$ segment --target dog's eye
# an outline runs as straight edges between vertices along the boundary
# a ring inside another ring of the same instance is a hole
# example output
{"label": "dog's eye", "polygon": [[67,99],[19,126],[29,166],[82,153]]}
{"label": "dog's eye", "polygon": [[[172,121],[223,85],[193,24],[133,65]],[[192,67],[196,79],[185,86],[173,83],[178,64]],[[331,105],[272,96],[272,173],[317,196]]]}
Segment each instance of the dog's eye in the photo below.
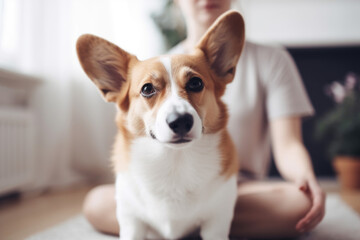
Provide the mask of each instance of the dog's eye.
{"label": "dog's eye", "polygon": [[144,97],[149,98],[153,96],[156,92],[155,88],[154,87],[151,83],[147,83],[145,84],[144,84],[141,90],[141,95]]}
{"label": "dog's eye", "polygon": [[193,77],[187,82],[186,87],[186,89],[187,91],[198,92],[202,91],[204,87],[202,80],[198,77]]}

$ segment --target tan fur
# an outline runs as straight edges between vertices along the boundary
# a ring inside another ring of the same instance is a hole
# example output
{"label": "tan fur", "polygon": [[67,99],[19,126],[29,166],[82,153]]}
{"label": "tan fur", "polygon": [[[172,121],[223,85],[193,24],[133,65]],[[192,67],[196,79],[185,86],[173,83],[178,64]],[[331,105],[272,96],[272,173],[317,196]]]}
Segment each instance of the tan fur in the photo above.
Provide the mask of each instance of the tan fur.
{"label": "tan fur", "polygon": [[111,43],[106,40],[89,34],[85,34],[80,37],[77,42],[77,53],[81,64],[84,70],[89,77],[100,90],[106,101],[115,102],[119,96],[125,95],[119,94],[120,91],[124,91],[128,90],[124,86],[126,82],[128,66],[132,62],[137,61],[137,58]]}
{"label": "tan fur", "polygon": [[133,139],[131,135],[128,132],[123,126],[120,126],[118,133],[116,137],[115,142],[113,146],[113,150],[111,160],[112,165],[115,173],[122,172],[127,170],[130,162],[130,158],[129,154],[130,150],[131,142]]}
{"label": "tan fur", "polygon": [[[227,83],[231,82],[235,74],[235,69],[245,42],[245,25],[242,16],[235,11],[229,11],[217,19],[208,30],[199,42],[197,48],[201,49],[205,54],[210,64],[210,66],[221,80]],[[222,61],[222,59],[227,59],[227,61]]]}
{"label": "tan fur", "polygon": [[239,170],[240,164],[239,166],[239,161],[235,146],[227,130],[225,128],[222,132],[222,139],[219,147],[221,151],[223,161],[222,162],[222,170],[221,175],[222,175],[228,178],[235,174],[237,174]]}

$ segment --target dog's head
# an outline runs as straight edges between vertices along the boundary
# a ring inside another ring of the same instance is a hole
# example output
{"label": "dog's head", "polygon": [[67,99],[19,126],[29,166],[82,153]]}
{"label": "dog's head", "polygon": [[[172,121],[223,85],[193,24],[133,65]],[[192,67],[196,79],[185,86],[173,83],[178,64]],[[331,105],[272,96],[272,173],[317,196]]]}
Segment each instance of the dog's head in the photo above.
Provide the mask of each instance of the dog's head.
{"label": "dog's head", "polygon": [[221,16],[209,29],[199,42],[197,46],[191,54],[185,55],[174,55],[162,56],[142,61],[113,44],[101,38],[91,35],[84,35],[79,38],[77,44],[77,52],[82,66],[86,73],[99,89],[106,101],[115,102],[119,110],[117,121],[118,127],[126,131],[129,137],[134,138],[147,136],[166,144],[173,146],[182,146],[189,142],[200,138],[202,134],[215,133],[226,126],[227,118],[226,108],[220,99],[224,92],[226,85],[232,81],[235,73],[235,69],[244,44],[244,20],[238,12],[230,11]]}

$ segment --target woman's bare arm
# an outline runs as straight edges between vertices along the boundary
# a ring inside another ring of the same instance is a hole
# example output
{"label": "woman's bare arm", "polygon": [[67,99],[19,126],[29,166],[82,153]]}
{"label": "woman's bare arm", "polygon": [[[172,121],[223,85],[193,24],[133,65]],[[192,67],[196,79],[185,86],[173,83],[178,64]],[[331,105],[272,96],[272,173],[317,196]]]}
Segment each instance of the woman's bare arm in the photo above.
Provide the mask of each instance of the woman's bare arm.
{"label": "woman's bare arm", "polygon": [[323,191],[320,187],[316,179],[311,162],[311,159],[309,154],[303,143],[301,129],[301,117],[285,117],[277,119],[271,121],[270,124],[271,137],[274,156],[276,165],[280,173],[286,180],[291,181],[297,184],[301,190],[308,194],[312,200],[312,207],[308,213],[298,222],[297,227],[298,230],[304,232],[313,229],[323,218],[325,211],[325,195]]}

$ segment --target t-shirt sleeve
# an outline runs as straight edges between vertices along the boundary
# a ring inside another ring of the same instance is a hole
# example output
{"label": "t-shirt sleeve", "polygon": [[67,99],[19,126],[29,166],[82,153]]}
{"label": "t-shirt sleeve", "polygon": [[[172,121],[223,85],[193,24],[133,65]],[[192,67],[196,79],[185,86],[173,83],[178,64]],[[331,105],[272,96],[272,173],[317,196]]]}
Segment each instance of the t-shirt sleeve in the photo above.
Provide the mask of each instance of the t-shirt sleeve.
{"label": "t-shirt sleeve", "polygon": [[266,98],[266,107],[267,115],[270,120],[280,117],[293,116],[309,116],[314,114],[314,110],[306,91],[294,61],[286,50],[279,48],[269,48],[264,51],[263,57],[258,55],[261,59],[261,64],[264,66],[260,66],[262,79],[264,81]]}

